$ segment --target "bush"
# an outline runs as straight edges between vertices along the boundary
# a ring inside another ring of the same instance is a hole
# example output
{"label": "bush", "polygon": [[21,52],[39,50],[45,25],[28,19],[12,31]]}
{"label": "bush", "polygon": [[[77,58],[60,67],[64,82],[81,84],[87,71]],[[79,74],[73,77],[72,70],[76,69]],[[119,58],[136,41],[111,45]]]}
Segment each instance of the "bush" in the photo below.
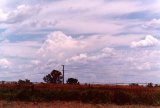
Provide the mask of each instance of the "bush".
{"label": "bush", "polygon": [[79,84],[78,79],[74,78],[68,78],[66,82],[68,83],[66,84]]}
{"label": "bush", "polygon": [[130,92],[122,91],[118,91],[120,90],[114,92],[114,102],[117,104],[123,105],[124,104],[128,104],[132,103],[133,97],[133,96]]}
{"label": "bush", "polygon": [[32,92],[29,90],[22,89],[18,90],[18,91],[16,95],[16,99],[18,100],[27,101],[31,101],[32,97]]}
{"label": "bush", "polygon": [[112,97],[113,99],[113,95],[110,91],[106,91],[94,90],[84,90],[86,91],[82,91],[80,97],[80,98],[82,102],[87,102],[102,103],[109,103],[113,100]]}

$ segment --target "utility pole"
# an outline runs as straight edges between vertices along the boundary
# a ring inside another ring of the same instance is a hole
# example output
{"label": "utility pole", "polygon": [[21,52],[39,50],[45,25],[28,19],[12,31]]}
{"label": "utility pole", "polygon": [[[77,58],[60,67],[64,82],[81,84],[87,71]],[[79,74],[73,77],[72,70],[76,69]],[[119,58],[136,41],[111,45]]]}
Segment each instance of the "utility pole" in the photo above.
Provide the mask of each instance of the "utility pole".
{"label": "utility pole", "polygon": [[63,74],[63,85],[64,83],[64,65],[62,65],[63,70],[62,68]]}

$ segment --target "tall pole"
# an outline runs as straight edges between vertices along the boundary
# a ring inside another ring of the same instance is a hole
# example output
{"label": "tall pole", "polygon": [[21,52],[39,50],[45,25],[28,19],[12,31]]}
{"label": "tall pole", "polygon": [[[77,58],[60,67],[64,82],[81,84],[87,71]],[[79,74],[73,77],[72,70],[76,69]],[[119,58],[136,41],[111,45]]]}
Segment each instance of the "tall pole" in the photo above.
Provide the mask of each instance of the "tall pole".
{"label": "tall pole", "polygon": [[63,74],[63,85],[64,83],[64,65],[62,65],[63,70],[62,68]]}

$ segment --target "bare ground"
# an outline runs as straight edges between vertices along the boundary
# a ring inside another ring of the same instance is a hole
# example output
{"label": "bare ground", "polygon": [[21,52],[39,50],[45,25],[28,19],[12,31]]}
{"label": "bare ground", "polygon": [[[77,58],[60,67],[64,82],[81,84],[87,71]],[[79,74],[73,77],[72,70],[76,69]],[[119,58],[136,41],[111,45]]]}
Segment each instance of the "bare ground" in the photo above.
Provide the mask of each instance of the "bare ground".
{"label": "bare ground", "polygon": [[160,105],[159,107],[157,106],[150,106],[134,105],[123,105],[121,106],[117,105],[101,104],[89,104],[78,102],[65,102],[61,101],[47,102],[49,103],[43,102],[39,102],[41,103],[35,102],[17,102],[13,101],[15,102],[0,101],[0,108],[160,108]]}

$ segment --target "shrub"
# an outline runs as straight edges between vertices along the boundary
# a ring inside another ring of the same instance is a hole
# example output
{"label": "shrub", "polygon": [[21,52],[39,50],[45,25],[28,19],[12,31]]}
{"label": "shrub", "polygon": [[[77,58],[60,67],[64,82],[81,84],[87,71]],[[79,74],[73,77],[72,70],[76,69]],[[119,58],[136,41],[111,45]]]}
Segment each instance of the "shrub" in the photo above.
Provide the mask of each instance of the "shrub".
{"label": "shrub", "polygon": [[133,98],[132,96],[133,96],[130,92],[124,91],[123,91],[117,90],[119,91],[115,91],[114,94],[114,102],[117,104],[121,104],[119,105],[126,104],[130,104],[132,102]]}
{"label": "shrub", "polygon": [[68,78],[66,82],[68,83],[66,84],[79,84],[78,79],[74,78]]}
{"label": "shrub", "polygon": [[80,98],[82,102],[87,102],[102,103],[109,103],[113,100],[112,97],[113,99],[113,94],[109,91],[94,90],[89,89],[91,90],[86,90],[81,92]]}
{"label": "shrub", "polygon": [[16,95],[16,99],[19,100],[26,101],[30,101],[32,96],[32,94],[30,90],[21,89],[19,90],[18,91]]}

